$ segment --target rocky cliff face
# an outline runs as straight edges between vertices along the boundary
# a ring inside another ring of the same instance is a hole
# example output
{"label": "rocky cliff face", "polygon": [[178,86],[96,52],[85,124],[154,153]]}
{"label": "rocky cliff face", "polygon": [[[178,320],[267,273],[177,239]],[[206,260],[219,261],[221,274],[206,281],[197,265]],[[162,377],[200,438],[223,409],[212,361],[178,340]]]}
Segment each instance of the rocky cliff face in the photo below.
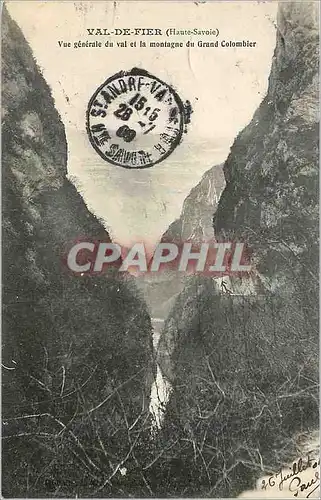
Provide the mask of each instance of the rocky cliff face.
{"label": "rocky cliff face", "polygon": [[179,242],[190,241],[196,242],[206,241],[214,237],[212,219],[218,204],[220,197],[225,185],[225,180],[222,168],[222,165],[217,165],[208,170],[203,176],[201,180],[191,191],[184,201],[180,218],[172,223],[162,237],[162,241],[175,241]]}
{"label": "rocky cliff face", "polygon": [[[222,165],[217,165],[208,170],[203,176],[199,183],[194,187],[184,201],[180,217],[172,223],[162,237],[160,242],[175,242],[178,244],[188,241],[195,243],[208,241],[214,237],[214,232],[212,220],[225,183]],[[171,271],[167,271],[159,275],[149,275],[142,277],[138,280],[150,309],[152,316],[165,319],[173,306],[177,296],[183,289],[189,278],[180,272]]]}
{"label": "rocky cliff face", "polygon": [[318,47],[318,2],[288,2],[281,5],[278,14],[277,45],[273,59],[267,95],[248,126],[237,137],[224,168],[227,185],[223,193],[214,221],[215,231],[222,237],[245,241],[253,250],[257,270],[266,288],[287,294],[296,292],[302,295],[302,290],[312,299],[317,286],[318,252],[317,248],[318,232],[318,135],[319,125],[318,84],[319,80],[318,69],[319,54]]}
{"label": "rocky cliff face", "polygon": [[236,295],[221,292],[215,280],[195,276],[181,292],[165,324],[160,343],[168,354],[160,353],[159,360],[163,371],[170,378],[173,388],[163,430],[165,440],[173,436],[172,460],[163,463],[164,476],[177,464],[189,470],[189,487],[177,470],[173,487],[178,495],[234,496],[254,484],[254,478],[264,470],[277,468],[295,456],[295,436],[318,426],[318,313],[317,303],[318,173],[318,51],[317,4],[313,2],[282,2],[279,7],[276,49],[273,59],[268,92],[249,125],[236,138],[224,167],[226,185],[214,217],[214,230],[217,238],[246,242],[252,249],[255,280],[261,285],[248,294],[238,291]]}
{"label": "rocky cliff face", "polygon": [[[2,135],[3,227],[3,388],[4,445],[3,494],[9,497],[33,497],[117,495],[122,488],[122,477],[118,469],[122,466],[131,467],[134,485],[137,466],[133,453],[126,456],[133,434],[139,430],[143,439],[147,426],[149,396],[153,369],[151,323],[145,306],[129,276],[122,278],[112,273],[99,277],[74,277],[63,267],[63,255],[69,244],[81,236],[109,242],[109,237],[102,226],[88,210],[74,187],[67,179],[67,147],[63,125],[57,112],[50,91],[35,62],[31,51],[18,26],[12,21],[4,7],[2,15],[2,101],[3,123]],[[144,496],[137,483],[133,488]],[[127,482],[127,494],[131,487]]]}

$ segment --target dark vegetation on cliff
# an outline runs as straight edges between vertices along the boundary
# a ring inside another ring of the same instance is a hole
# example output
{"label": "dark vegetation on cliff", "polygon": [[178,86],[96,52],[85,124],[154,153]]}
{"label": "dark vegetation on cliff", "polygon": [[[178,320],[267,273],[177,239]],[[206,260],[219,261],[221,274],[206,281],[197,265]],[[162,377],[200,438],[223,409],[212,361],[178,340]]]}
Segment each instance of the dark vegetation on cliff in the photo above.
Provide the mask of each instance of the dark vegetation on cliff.
{"label": "dark vegetation on cliff", "polygon": [[[296,434],[305,433],[317,426],[319,414],[318,397],[318,335],[311,322],[306,320],[306,311],[296,299],[282,300],[276,295],[247,296],[222,294],[212,279],[195,277],[181,293],[165,325],[158,359],[164,375],[170,380],[173,390],[167,409],[161,439],[171,447],[171,460],[167,456],[159,466],[159,477],[164,477],[164,484],[160,479],[158,487],[166,489],[166,475],[170,473],[173,490],[185,496],[197,495],[214,497],[228,496],[232,497],[253,486],[256,478],[264,472],[271,472],[296,456]],[[188,481],[180,471],[172,472],[173,465],[178,462],[183,470],[190,472]],[[171,352],[171,356],[163,356],[166,348]]]}
{"label": "dark vegetation on cliff", "polygon": [[[67,147],[63,125],[57,112],[49,88],[36,65],[29,47],[20,30],[4,8],[2,14],[2,114],[3,252],[3,342],[2,407],[3,413],[2,492],[5,497],[52,497],[144,495],[147,491],[137,457],[149,432],[149,398],[153,365],[151,326],[146,307],[131,279],[111,273],[100,277],[73,277],[63,267],[63,255],[69,243],[80,237],[109,241],[109,237],[102,226],[88,210],[74,187],[67,179]],[[131,480],[121,474],[120,470],[124,465],[129,469]]]}
{"label": "dark vegetation on cliff", "polygon": [[267,94],[250,123],[236,138],[224,167],[226,185],[214,216],[214,229],[217,239],[243,241],[253,250],[254,280],[260,283],[260,292],[250,287],[251,293],[230,295],[222,292],[213,279],[194,276],[178,297],[161,334],[158,358],[163,372],[172,384],[173,390],[167,409],[162,436],[170,451],[158,465],[160,495],[169,488],[179,496],[234,496],[254,485],[254,480],[265,472],[271,472],[295,457],[297,437],[319,426],[318,320],[318,174],[319,149],[318,76],[318,5],[313,2],[286,2],[279,5],[277,39]]}

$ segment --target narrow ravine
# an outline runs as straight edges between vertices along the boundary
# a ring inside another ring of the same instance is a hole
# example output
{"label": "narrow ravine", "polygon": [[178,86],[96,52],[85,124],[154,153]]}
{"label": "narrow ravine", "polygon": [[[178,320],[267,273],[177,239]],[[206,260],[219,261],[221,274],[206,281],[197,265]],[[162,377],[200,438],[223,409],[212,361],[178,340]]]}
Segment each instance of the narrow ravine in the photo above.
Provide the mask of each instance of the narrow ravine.
{"label": "narrow ravine", "polygon": [[[157,365],[156,377],[152,386],[151,391],[150,411],[154,417],[155,421],[155,428],[160,429],[162,424],[163,418],[172,388],[171,384],[169,382],[163,375],[159,363]],[[156,354],[161,333],[164,326],[165,319],[158,317],[151,317],[151,320],[153,332],[153,343],[154,351]],[[229,291],[229,295],[248,295],[254,292],[252,287],[248,285],[242,292],[242,294],[235,292],[229,278],[225,276],[224,281]],[[222,293],[226,293],[222,288],[221,283],[224,278],[215,278],[215,283],[216,281],[218,286],[222,291]]]}

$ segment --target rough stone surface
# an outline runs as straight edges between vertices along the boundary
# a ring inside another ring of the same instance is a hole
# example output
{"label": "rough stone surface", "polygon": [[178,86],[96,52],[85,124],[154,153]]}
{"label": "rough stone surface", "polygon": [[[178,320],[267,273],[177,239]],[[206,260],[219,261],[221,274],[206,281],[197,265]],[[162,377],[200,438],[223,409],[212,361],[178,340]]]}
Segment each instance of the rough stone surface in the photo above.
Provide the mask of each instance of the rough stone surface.
{"label": "rough stone surface", "polygon": [[232,497],[255,485],[255,478],[272,469],[276,470],[296,457],[295,435],[315,430],[319,423],[318,389],[318,305],[317,301],[318,273],[318,165],[319,158],[318,87],[318,53],[317,2],[280,2],[276,45],[267,94],[250,123],[236,138],[224,167],[226,185],[214,216],[214,231],[217,239],[244,241],[252,250],[253,276],[254,286],[248,287],[253,292],[244,294],[240,285],[235,295],[222,292],[214,279],[194,276],[177,298],[161,334],[158,357],[161,368],[173,387],[165,418],[163,431],[167,440],[174,435],[178,440],[172,451],[189,471],[189,487],[184,490],[185,483],[177,472],[177,494]]}
{"label": "rough stone surface", "polygon": [[[2,493],[7,497],[73,497],[90,495],[104,482],[128,451],[128,427],[141,415],[141,422],[147,417],[153,364],[151,323],[146,307],[131,279],[110,273],[99,277],[71,276],[64,263],[64,253],[77,238],[111,241],[102,225],[88,210],[75,188],[67,179],[67,148],[64,127],[54,105],[50,90],[34,60],[30,49],[19,28],[3,7],[2,22],[2,100],[3,120],[2,139],[3,223],[3,366],[3,417],[5,421],[3,455],[4,463]],[[103,495],[117,494],[120,482],[113,488],[106,485]],[[131,455],[128,461],[135,477],[135,462]]]}

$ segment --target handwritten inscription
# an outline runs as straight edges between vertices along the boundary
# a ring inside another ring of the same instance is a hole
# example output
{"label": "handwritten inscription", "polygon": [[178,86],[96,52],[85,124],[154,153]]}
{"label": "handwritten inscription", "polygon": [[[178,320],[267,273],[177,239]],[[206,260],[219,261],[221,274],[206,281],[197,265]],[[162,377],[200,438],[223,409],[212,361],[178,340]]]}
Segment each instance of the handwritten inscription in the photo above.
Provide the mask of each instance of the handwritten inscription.
{"label": "handwritten inscription", "polygon": [[261,489],[265,490],[277,488],[281,491],[286,489],[294,497],[303,497],[308,498],[316,491],[320,488],[320,473],[319,469],[320,463],[320,459],[313,459],[308,455],[306,459],[300,458],[291,465],[288,470],[281,469],[267,479],[263,479],[261,485]]}

